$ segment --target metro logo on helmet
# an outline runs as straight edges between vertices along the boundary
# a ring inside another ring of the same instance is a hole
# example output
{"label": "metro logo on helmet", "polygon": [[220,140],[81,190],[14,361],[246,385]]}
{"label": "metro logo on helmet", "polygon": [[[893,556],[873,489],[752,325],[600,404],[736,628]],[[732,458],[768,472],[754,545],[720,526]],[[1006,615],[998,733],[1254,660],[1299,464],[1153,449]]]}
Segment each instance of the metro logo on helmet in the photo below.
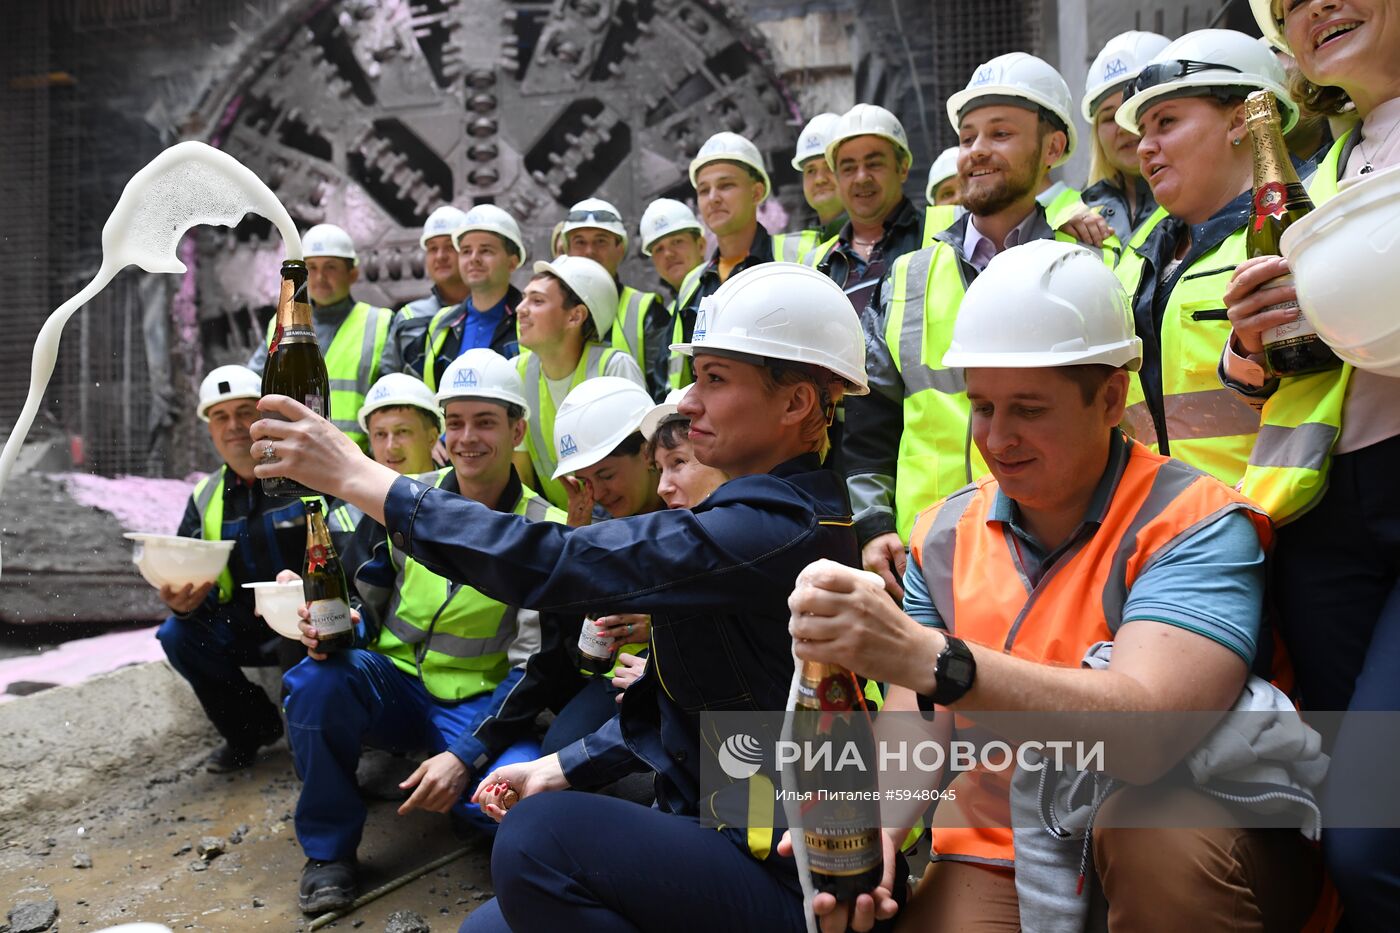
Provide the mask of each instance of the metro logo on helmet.
{"label": "metro logo on helmet", "polygon": [[567,457],[575,455],[579,450],[572,434],[565,434],[560,439],[560,447],[559,452],[561,457]]}
{"label": "metro logo on helmet", "polygon": [[995,79],[997,74],[996,69],[989,65],[985,65],[976,71],[973,79],[970,83],[971,86],[980,86],[992,83]]}
{"label": "metro logo on helmet", "polygon": [[1127,74],[1130,70],[1128,66],[1121,57],[1115,57],[1104,64],[1102,75],[1105,80],[1111,79],[1120,75]]}
{"label": "metro logo on helmet", "polygon": [[707,311],[701,309],[697,315],[697,319],[693,334],[693,341],[702,341],[705,339],[707,326]]}
{"label": "metro logo on helmet", "polygon": [[478,386],[480,382],[480,378],[478,373],[475,369],[469,368],[463,368],[458,371],[455,376],[453,382],[453,387],[458,389],[465,388],[474,388]]}
{"label": "metro logo on helmet", "polygon": [[379,386],[371,395],[371,401],[380,401],[389,396],[389,389],[383,386]]}

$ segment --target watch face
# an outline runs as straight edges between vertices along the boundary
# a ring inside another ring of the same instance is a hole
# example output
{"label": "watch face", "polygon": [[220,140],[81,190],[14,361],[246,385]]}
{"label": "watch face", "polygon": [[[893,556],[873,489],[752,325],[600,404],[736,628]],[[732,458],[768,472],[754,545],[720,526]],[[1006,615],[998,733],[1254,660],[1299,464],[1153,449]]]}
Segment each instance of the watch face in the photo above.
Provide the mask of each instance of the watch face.
{"label": "watch face", "polygon": [[962,657],[953,656],[949,658],[945,669],[946,679],[959,685],[968,684],[973,674],[973,666],[968,660]]}

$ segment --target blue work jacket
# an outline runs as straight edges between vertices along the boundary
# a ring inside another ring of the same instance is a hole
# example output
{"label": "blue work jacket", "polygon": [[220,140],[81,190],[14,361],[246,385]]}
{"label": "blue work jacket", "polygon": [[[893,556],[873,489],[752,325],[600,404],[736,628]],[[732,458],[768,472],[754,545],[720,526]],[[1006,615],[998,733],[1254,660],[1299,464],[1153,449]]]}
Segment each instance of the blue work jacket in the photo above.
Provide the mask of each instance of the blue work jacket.
{"label": "blue work jacket", "polygon": [[655,771],[658,808],[691,817],[699,813],[699,715],[702,710],[784,710],[793,672],[787,601],[800,571],[822,557],[855,567],[860,560],[844,484],[811,453],[782,463],[768,473],[731,479],[694,510],[667,510],[578,528],[524,521],[405,477],[395,481],[385,503],[387,529],[394,544],[437,573],[504,602],[534,609],[599,614],[625,612],[651,614],[651,660],[642,678],[627,690],[620,714],[597,732],[559,752],[565,776],[576,788],[598,787],[625,774],[648,769]]}

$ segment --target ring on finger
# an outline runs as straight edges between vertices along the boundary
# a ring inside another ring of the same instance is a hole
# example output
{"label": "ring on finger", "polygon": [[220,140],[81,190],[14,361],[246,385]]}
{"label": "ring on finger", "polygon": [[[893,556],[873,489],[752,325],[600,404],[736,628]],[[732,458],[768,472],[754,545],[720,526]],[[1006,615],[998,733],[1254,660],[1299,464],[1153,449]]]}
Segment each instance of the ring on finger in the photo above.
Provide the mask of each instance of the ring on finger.
{"label": "ring on finger", "polygon": [[275,460],[276,456],[274,448],[274,442],[269,439],[263,452],[262,459],[263,461],[268,462]]}

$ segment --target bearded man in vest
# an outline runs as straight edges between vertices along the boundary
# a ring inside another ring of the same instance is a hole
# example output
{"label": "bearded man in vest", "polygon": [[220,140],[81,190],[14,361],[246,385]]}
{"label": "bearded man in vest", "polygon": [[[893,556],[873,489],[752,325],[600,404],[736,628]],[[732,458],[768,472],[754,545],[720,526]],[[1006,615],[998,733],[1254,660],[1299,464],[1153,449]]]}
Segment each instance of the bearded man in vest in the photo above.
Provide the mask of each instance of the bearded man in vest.
{"label": "bearded man in vest", "polygon": [[[353,242],[346,230],[331,224],[319,224],[309,229],[302,237],[307,273],[306,291],[311,301],[317,344],[327,367],[330,389],[327,418],[368,452],[368,440],[356,418],[370,388],[380,376],[382,359],[395,311],[353,300],[350,289],[359,279],[358,259]],[[261,375],[266,364],[268,349],[276,320],[269,321],[266,339],[249,360],[248,368]]]}
{"label": "bearded man in vest", "polygon": [[1070,159],[1076,140],[1069,87],[1052,65],[1019,51],[993,59],[976,70],[967,88],[950,97],[946,112],[960,139],[958,166],[965,213],[936,235],[931,247],[904,254],[893,262],[871,315],[866,318],[870,395],[848,399],[842,454],[865,569],[883,577],[892,596],[898,599],[911,528],[918,509],[985,473],[986,465],[970,443],[967,430],[969,410],[961,372],[941,366],[964,293],[995,255],[1014,245],[1044,239],[1072,240],[1069,234],[1056,232],[1036,198],[1052,169]]}
{"label": "bearded man in vest", "polygon": [[[363,744],[405,753],[427,748],[433,752],[399,787],[411,792],[398,811],[401,815],[417,809],[451,813],[455,823],[494,834],[495,823],[467,800],[492,766],[535,759],[541,752],[532,732],[535,718],[548,705],[558,705],[557,684],[573,683],[561,620],[498,602],[472,588],[451,583],[408,556],[378,522],[360,520],[356,553],[370,555],[354,569],[354,584],[366,612],[357,647],[328,656],[319,653],[315,629],[303,620],[302,629],[309,656],[284,676],[290,745],[304,785],[295,816],[296,833],[307,857],[299,887],[299,907],[309,915],[344,908],[356,897],[356,854],[367,813],[354,779]],[[536,521],[564,522],[566,515],[523,486],[512,465],[512,452],[524,437],[530,414],[515,367],[493,350],[469,349],[446,369],[437,398],[446,419],[446,442],[452,466],[418,479],[500,511]]]}
{"label": "bearded man in vest", "polygon": [[282,717],[263,689],[249,681],[240,668],[273,664],[275,652],[263,649],[281,641],[253,611],[253,591],[242,588],[245,583],[273,580],[283,569],[303,567],[305,540],[305,515],[302,501],[266,497],[254,476],[249,427],[260,418],[256,403],[261,394],[260,376],[241,365],[214,368],[200,385],[198,412],[223,463],[196,485],[176,534],[186,537],[237,541],[219,578],[199,587],[161,588],[160,595],[172,613],[156,632],[171,666],[189,682],[205,712],[225,742],[208,757],[206,769],[220,774],[252,766],[258,748],[276,741],[283,734]]}
{"label": "bearded man in vest", "polygon": [[[1095,793],[1088,834],[1067,841],[1010,818],[1023,772],[963,771],[933,815],[933,864],[908,907],[905,927],[923,930],[1089,929],[1090,898],[1106,899],[1107,929],[1140,931],[1195,929],[1298,930],[1308,918],[1321,884],[1318,854],[1294,821],[1253,828],[1214,796],[1194,757],[1211,727],[1229,722],[1255,697],[1270,699],[1274,716],[1308,734],[1285,695],[1250,672],[1267,652],[1261,626],[1269,520],[1257,507],[1215,478],[1126,438],[1120,429],[1130,377],[1143,358],[1125,295],[1097,253],[1075,245],[1035,241],[995,257],[968,291],[943,365],[966,370],[972,436],[992,473],[919,514],[901,612],[875,575],[821,561],[804,570],[790,600],[796,654],[803,660],[836,663],[892,685],[885,710],[945,708],[1013,743],[1046,738],[1022,717],[980,718],[987,711],[1051,714],[1089,711],[1126,714],[1094,721],[1069,738],[1106,742],[1105,773],[1085,772]],[[1194,712],[1204,725],[1190,734],[1144,725],[1169,712]],[[1312,816],[1314,777],[1278,791]],[[940,709],[927,729],[946,742],[955,718]],[[1158,782],[1192,756],[1190,778]],[[890,912],[891,904],[857,903],[857,915]],[[815,909],[834,924],[835,904],[825,895]],[[1059,911],[1077,914],[1068,926],[1055,920]],[[1263,800],[1250,800],[1240,807],[1258,814]],[[1153,814],[1182,822],[1144,822]]]}

